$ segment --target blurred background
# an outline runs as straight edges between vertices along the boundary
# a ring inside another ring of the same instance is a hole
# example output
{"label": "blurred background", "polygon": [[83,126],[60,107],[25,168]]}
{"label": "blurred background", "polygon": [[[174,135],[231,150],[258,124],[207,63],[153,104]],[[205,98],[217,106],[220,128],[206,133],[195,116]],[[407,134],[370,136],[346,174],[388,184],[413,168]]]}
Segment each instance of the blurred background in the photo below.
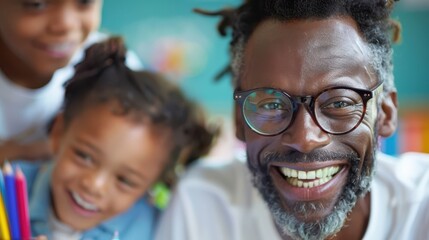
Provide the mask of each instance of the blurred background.
{"label": "blurred background", "polygon": [[[216,30],[217,18],[201,16],[192,12],[192,8],[200,8],[208,10],[215,10],[225,7],[231,7],[239,5],[241,1],[234,0],[104,0],[102,31],[124,36],[129,48],[137,53],[146,68],[161,71],[166,74],[168,78],[179,83],[187,94],[199,102],[206,109],[212,122],[221,123],[224,128],[222,140],[215,150],[216,158],[228,158],[238,143],[234,139],[234,132],[232,122],[232,89],[228,75],[216,83],[213,79],[228,62],[228,47],[229,39],[220,37]],[[399,94],[400,125],[395,135],[387,139],[382,139],[381,147],[384,152],[394,155],[407,151],[429,152],[429,0],[402,0],[397,4],[392,17],[401,22],[403,30],[401,42],[394,46],[395,79]]]}

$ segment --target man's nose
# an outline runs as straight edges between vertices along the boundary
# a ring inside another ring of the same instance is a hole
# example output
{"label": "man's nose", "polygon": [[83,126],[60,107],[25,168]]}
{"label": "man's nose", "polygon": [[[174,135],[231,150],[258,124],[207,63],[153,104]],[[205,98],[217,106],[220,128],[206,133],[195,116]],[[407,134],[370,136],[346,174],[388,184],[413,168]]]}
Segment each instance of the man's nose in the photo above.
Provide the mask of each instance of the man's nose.
{"label": "man's nose", "polygon": [[328,145],[331,140],[331,136],[320,128],[312,117],[310,113],[307,108],[301,105],[291,126],[289,126],[287,130],[283,132],[281,137],[282,145],[290,147],[300,152],[304,153],[308,153],[318,148]]}

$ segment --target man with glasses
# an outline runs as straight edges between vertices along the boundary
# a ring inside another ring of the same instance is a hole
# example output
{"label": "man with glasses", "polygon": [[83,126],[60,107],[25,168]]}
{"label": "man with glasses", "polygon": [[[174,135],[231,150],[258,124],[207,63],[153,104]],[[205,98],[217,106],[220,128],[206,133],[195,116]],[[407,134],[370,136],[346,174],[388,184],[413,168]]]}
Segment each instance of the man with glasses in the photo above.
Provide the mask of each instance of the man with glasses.
{"label": "man with glasses", "polygon": [[429,239],[429,157],[423,154],[405,154],[399,160],[377,152],[378,138],[391,136],[397,126],[397,102],[392,70],[391,29],[398,31],[398,26],[388,19],[394,2],[389,0],[351,0],[345,1],[295,0],[247,0],[241,7],[207,14],[224,16],[219,28],[223,34],[230,23],[233,28],[231,47],[235,106],[236,136],[246,144],[247,166],[237,161],[221,167],[196,166],[180,183],[172,203],[160,224],[158,239],[202,240],[211,239],[235,240],[314,239]]}

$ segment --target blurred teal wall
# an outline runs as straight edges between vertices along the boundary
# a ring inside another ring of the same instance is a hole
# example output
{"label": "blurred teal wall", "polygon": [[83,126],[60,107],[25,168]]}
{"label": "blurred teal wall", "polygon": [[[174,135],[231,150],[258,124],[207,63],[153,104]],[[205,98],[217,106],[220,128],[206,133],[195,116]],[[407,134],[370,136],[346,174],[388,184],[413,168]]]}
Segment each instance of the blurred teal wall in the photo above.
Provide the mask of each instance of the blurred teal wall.
{"label": "blurred teal wall", "polygon": [[[228,61],[228,39],[220,38],[215,29],[218,19],[205,17],[192,13],[192,9],[196,7],[211,10],[216,10],[225,6],[235,6],[241,2],[237,0],[111,0],[105,0],[102,29],[114,33],[124,35],[129,47],[137,52],[147,68],[168,72],[172,79],[180,82],[186,92],[199,101],[212,112],[224,114],[230,114],[232,107],[232,90],[228,76],[218,83],[214,83],[213,78]],[[402,42],[394,47],[394,58],[396,82],[399,92],[400,107],[404,109],[411,108],[423,108],[429,111],[429,4],[423,4],[423,6],[409,7],[406,0],[399,3],[392,17],[402,22],[403,30]]]}
{"label": "blurred teal wall", "polygon": [[[190,96],[198,101],[211,112],[218,114],[230,114],[232,107],[232,89],[228,76],[215,84],[214,77],[228,62],[228,38],[220,38],[215,28],[219,18],[201,16],[192,12],[192,9],[196,7],[209,10],[216,10],[226,6],[236,6],[241,1],[235,0],[122,0],[104,0],[102,30],[124,35],[129,47],[138,53],[146,68],[170,72],[170,78],[179,82]],[[176,62],[176,66],[161,66],[159,58],[164,57]]]}
{"label": "blurred teal wall", "polygon": [[403,4],[398,7],[393,14],[393,18],[400,21],[402,25],[402,41],[398,44],[394,46],[394,67],[395,79],[397,86],[399,95],[400,107],[405,109],[410,108],[422,108],[429,111],[429,0],[425,6],[407,7]]}

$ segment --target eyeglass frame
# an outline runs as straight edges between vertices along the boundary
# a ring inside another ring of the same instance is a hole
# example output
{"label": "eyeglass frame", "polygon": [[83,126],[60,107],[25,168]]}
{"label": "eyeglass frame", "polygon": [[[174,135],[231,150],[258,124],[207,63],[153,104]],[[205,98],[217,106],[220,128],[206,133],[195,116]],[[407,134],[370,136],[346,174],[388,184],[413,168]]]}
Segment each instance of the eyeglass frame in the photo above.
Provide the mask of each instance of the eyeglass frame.
{"label": "eyeglass frame", "polygon": [[[344,86],[337,86],[324,89],[314,96],[310,95],[304,96],[293,96],[289,94],[285,91],[277,88],[263,87],[242,91],[241,92],[238,88],[234,90],[233,97],[235,101],[239,103],[241,107],[241,113],[248,127],[258,134],[265,136],[273,136],[281,134],[286,131],[289,127],[293,125],[296,116],[299,109],[299,105],[303,104],[309,113],[311,117],[318,127],[325,132],[329,134],[336,135],[343,135],[351,132],[357,128],[361,123],[365,116],[367,108],[367,104],[369,100],[375,97],[378,93],[383,91],[383,82],[379,82],[376,86],[369,90]],[[334,90],[337,89],[344,89],[351,90],[357,93],[361,98],[363,102],[363,113],[359,120],[354,127],[347,131],[339,133],[332,132],[328,131],[321,126],[315,114],[315,100],[322,94],[327,91]],[[272,90],[280,92],[286,96],[290,100],[292,104],[292,117],[288,125],[282,130],[277,133],[269,134],[260,131],[255,128],[250,124],[249,124],[244,112],[244,102],[250,94],[259,90]]]}

